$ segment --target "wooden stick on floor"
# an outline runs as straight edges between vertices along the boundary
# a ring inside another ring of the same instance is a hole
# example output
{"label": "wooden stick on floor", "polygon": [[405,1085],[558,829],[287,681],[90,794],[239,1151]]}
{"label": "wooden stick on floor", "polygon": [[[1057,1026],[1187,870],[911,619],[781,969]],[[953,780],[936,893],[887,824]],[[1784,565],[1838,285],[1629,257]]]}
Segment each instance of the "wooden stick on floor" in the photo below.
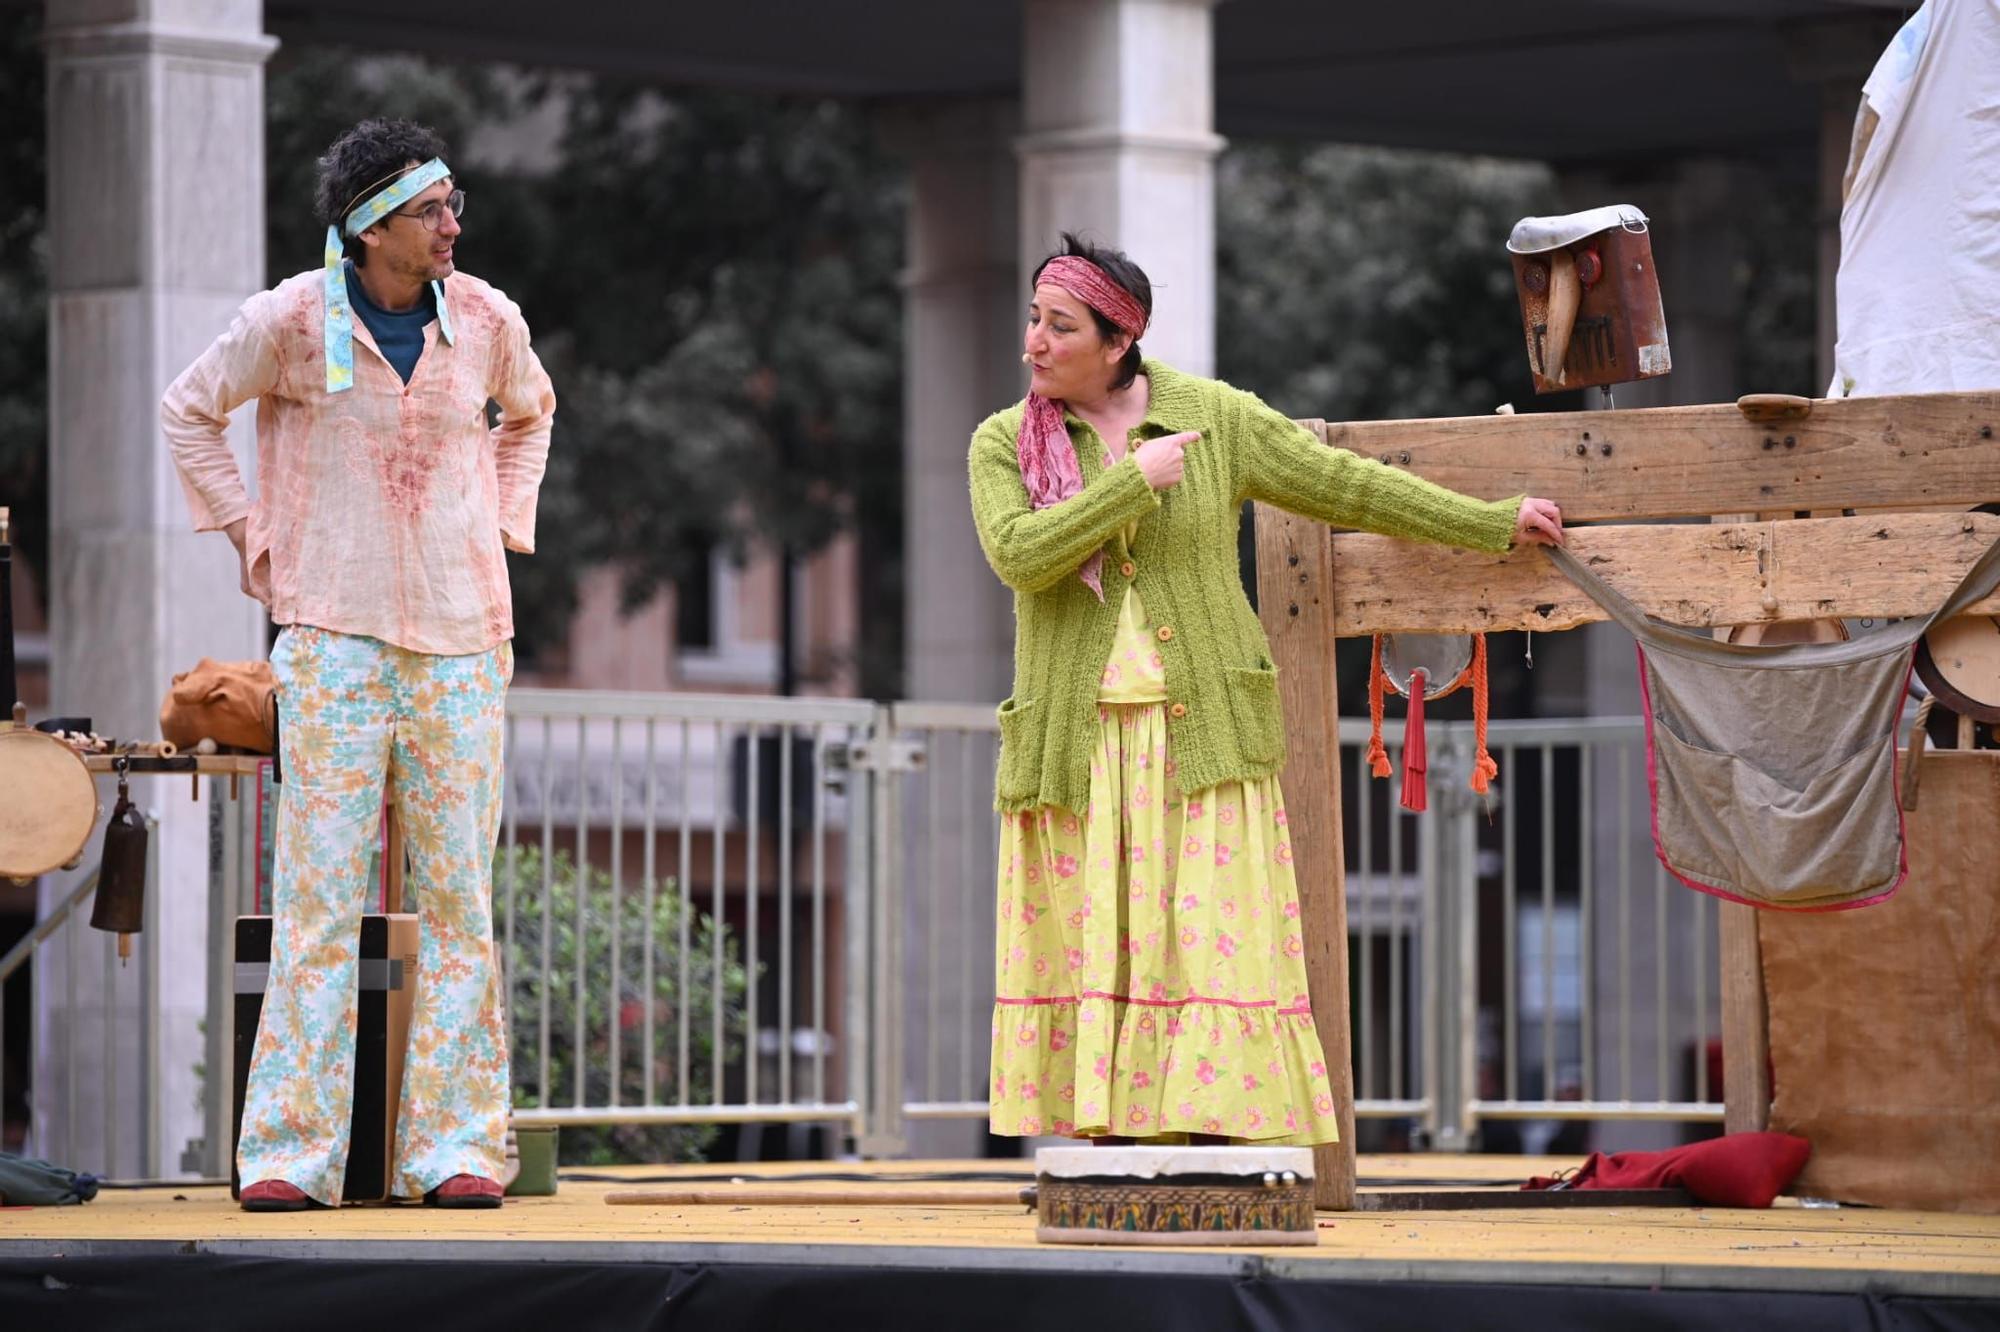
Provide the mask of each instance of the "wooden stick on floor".
{"label": "wooden stick on floor", "polygon": [[856,1205],[1020,1207],[1029,1204],[1034,1186],[978,1185],[947,1188],[925,1185],[886,1184],[839,1188],[755,1184],[745,1185],[651,1187],[609,1191],[604,1198],[605,1204],[686,1207],[715,1205],[810,1206],[852,1206]]}

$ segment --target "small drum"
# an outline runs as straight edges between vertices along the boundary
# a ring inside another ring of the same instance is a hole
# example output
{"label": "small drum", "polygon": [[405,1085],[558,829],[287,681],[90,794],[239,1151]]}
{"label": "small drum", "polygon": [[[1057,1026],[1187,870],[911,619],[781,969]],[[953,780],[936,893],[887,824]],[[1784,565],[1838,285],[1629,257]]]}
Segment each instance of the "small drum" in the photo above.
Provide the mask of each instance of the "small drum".
{"label": "small drum", "polygon": [[1037,1240],[1054,1243],[1272,1246],[1317,1244],[1311,1149],[1295,1147],[1082,1147],[1045,1147],[1036,1153]]}
{"label": "small drum", "polygon": [[1916,674],[1941,703],[1962,716],[1989,723],[2000,722],[2000,617],[1985,615],[1961,615],[1933,626],[1919,642],[1915,659]]}
{"label": "small drum", "polygon": [[[1991,724],[2000,722],[2000,617],[1988,615],[1961,615],[1933,625],[1919,642],[1915,655],[1915,674],[1938,701],[1963,718]],[[2000,503],[1988,503],[1974,507],[1971,513],[2000,514]]]}
{"label": "small drum", "polygon": [[0,722],[0,876],[24,880],[76,862],[82,855],[99,812],[95,783],[84,761],[68,744],[27,727]]}

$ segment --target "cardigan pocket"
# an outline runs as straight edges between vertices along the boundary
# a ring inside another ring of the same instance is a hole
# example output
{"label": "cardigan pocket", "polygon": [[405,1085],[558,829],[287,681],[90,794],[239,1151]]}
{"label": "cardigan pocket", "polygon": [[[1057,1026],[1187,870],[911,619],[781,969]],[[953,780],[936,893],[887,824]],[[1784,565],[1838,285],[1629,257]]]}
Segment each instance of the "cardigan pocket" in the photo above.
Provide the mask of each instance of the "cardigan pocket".
{"label": "cardigan pocket", "polygon": [[1034,700],[1021,700],[1011,697],[1001,703],[997,711],[1000,733],[1000,746],[996,793],[1002,802],[1035,796],[1040,790],[1040,747],[1035,731]]}
{"label": "cardigan pocket", "polygon": [[1238,748],[1242,757],[1253,762],[1272,762],[1283,756],[1284,744],[1282,716],[1277,689],[1277,671],[1273,668],[1225,667],[1232,715],[1236,724]]}

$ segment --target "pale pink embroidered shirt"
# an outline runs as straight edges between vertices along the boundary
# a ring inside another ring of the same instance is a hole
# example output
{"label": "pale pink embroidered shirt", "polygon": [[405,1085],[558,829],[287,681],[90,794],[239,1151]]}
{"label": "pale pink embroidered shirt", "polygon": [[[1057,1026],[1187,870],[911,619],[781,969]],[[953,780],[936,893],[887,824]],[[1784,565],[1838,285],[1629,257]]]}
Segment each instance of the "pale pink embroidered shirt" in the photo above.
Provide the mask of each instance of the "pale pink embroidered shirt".
{"label": "pale pink embroidered shirt", "polygon": [[[425,347],[407,387],[356,318],[355,386],[336,395],[325,392],[321,273],[314,269],[246,301],[230,329],[171,385],[162,403],[162,419],[197,531],[219,530],[244,517],[254,590],[275,621],[373,637],[415,651],[449,656],[485,651],[513,636],[511,596],[503,550],[533,551],[537,493],[545,469],[555,398],[518,307],[483,280],[458,272],[444,283],[454,341],[443,342],[436,318],[425,328]],[[222,433],[231,411],[257,400],[257,498],[252,500]],[[499,404],[498,424],[488,428],[488,399]]]}

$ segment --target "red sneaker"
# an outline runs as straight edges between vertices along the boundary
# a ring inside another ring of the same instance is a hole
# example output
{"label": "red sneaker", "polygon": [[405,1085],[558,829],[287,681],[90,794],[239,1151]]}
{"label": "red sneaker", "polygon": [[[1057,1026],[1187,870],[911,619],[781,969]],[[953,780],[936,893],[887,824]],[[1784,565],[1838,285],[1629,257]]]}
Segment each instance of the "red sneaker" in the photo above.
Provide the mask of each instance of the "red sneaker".
{"label": "red sneaker", "polygon": [[244,1210],[256,1212],[293,1212],[325,1207],[295,1186],[283,1180],[264,1180],[245,1186],[240,1190],[239,1201]]}
{"label": "red sneaker", "polygon": [[500,1184],[490,1179],[469,1174],[458,1174],[449,1178],[425,1195],[425,1204],[454,1209],[497,1208],[502,1205],[503,1190]]}

